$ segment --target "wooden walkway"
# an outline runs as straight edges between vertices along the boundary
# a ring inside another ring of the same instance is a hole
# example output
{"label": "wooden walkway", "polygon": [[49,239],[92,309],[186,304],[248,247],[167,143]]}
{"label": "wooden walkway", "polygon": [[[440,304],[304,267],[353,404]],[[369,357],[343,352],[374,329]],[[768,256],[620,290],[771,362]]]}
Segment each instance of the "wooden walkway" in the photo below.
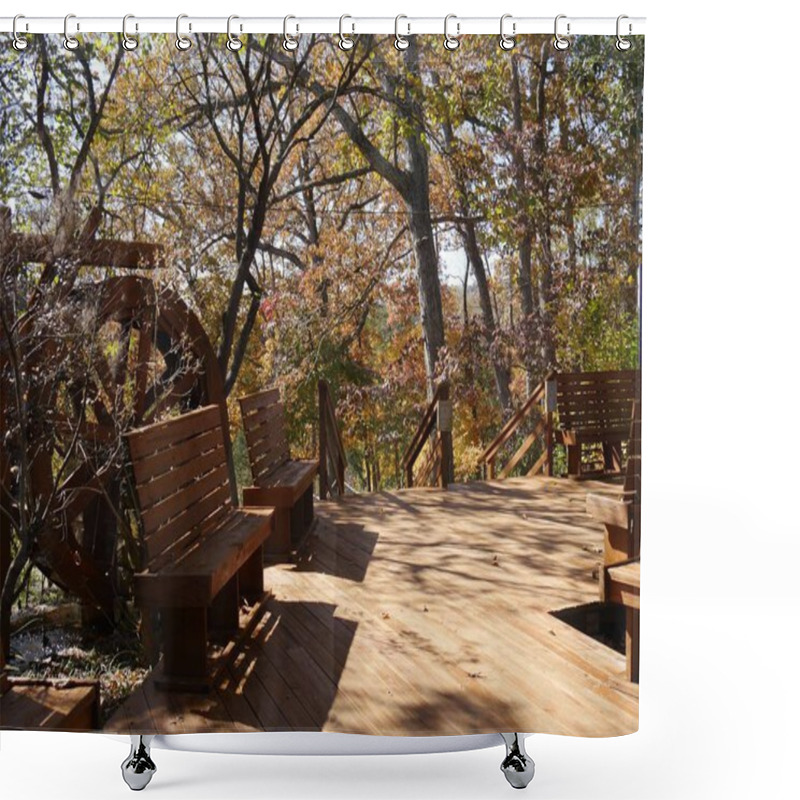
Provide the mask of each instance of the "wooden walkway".
{"label": "wooden walkway", "polygon": [[591,577],[602,550],[602,529],[585,512],[586,492],[619,492],[608,484],[539,478],[452,486],[448,491],[421,489],[356,496],[317,505],[318,521],[298,563],[272,566],[265,570],[265,583],[273,592],[254,634],[210,695],[167,694],[156,690],[150,677],[107,723],[106,731],[177,733],[213,731],[318,730],[387,735],[461,734],[511,730],[590,736],[623,735],[638,729],[638,686],[625,681],[625,658],[550,615],[550,611],[598,600],[598,582]]}

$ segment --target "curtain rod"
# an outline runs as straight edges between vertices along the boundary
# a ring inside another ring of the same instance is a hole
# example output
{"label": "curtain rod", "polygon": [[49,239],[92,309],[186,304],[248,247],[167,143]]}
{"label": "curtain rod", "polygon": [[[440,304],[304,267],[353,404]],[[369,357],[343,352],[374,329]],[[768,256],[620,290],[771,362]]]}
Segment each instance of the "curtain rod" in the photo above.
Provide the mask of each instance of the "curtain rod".
{"label": "curtain rod", "polygon": [[[346,15],[340,23],[340,17],[257,17],[247,16],[235,17],[231,27],[233,34],[283,34],[288,23],[291,35],[317,33],[339,34],[341,25],[345,34],[394,34],[397,24],[402,35],[425,34],[443,34],[445,30],[445,17],[361,17]],[[559,14],[558,29],[562,35],[615,35],[617,31],[617,17],[573,17]],[[447,30],[453,35],[500,34],[500,17],[460,17],[451,15]],[[122,17],[95,17],[70,15],[68,25],[71,36],[89,33],[122,32]],[[508,35],[537,34],[554,34],[555,17],[515,17],[507,15],[502,27]],[[18,18],[16,27],[19,34],[65,34],[65,17],[28,17],[23,15]],[[144,17],[129,16],[126,31],[133,36],[137,33],[176,34],[176,17]],[[229,17],[209,17],[181,15],[180,30],[183,35],[198,33],[227,33]],[[626,36],[645,34],[645,17],[626,17],[621,33]],[[14,16],[2,16],[0,20],[0,33],[13,33]]]}

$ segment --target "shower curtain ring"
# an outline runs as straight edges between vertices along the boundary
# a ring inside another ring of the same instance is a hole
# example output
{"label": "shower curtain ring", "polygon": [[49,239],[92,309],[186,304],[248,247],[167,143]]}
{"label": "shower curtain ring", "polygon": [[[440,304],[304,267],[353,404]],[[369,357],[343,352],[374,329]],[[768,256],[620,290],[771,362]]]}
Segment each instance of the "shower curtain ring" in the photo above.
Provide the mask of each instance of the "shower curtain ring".
{"label": "shower curtain ring", "polygon": [[[189,49],[192,45],[192,43],[190,39],[182,35],[180,27],[181,20],[188,18],[188,14],[179,14],[176,19],[176,40],[175,45],[178,50],[185,51]],[[191,31],[191,24],[189,28]]]}
{"label": "shower curtain ring", "polygon": [[[400,19],[408,19],[406,15],[398,15],[395,19],[395,39],[394,46],[399,51],[404,51],[409,47],[410,43],[406,36],[400,34],[399,29]],[[407,30],[410,34],[410,24],[407,24]]]}
{"label": "shower curtain ring", "polygon": [[[348,19],[350,20],[354,19],[350,15],[346,14],[340,17],[339,24],[339,48],[344,51],[349,51],[354,47],[355,43],[354,39],[344,34],[343,27],[344,21]],[[354,31],[354,23],[352,27]]]}
{"label": "shower curtain ring", "polygon": [[243,44],[240,38],[232,33],[232,21],[240,18],[234,14],[228,17],[227,28],[227,38],[226,46],[229,51],[234,52],[240,50]]}
{"label": "shower curtain ring", "polygon": [[[621,15],[617,18],[616,29],[616,37],[617,35],[616,47],[618,50],[624,52],[631,48],[632,42],[628,39],[623,37],[621,33],[621,21],[624,19],[629,19],[629,17],[625,15]],[[628,35],[630,35],[632,31],[632,26],[629,22],[628,27]]]}
{"label": "shower curtain ring", "polygon": [[[556,16],[554,26],[554,39],[553,43],[556,50],[563,51],[567,49],[570,45],[570,41],[561,35],[558,30],[559,24],[559,20],[567,18],[568,15],[560,14]],[[570,30],[570,23],[567,21],[567,33],[569,36]]]}
{"label": "shower curtain ring", "polygon": [[512,21],[512,35],[510,36],[504,32],[504,24],[506,19],[513,19],[512,14],[504,14],[500,20],[500,28],[499,47],[505,51],[509,51],[515,47],[515,40],[513,36],[516,32],[516,23]]}
{"label": "shower curtain ring", "polygon": [[[283,31],[284,40],[283,45],[284,49],[288,51],[293,51],[297,49],[298,43],[297,35],[288,33],[288,24],[289,20],[296,20],[296,16],[288,15],[284,18]],[[296,31],[299,32],[299,26],[296,26]]]}
{"label": "shower curtain ring", "polygon": [[[127,29],[127,24],[129,19],[135,19],[134,15],[128,14],[123,17],[122,28],[122,47],[128,51],[132,51],[136,49],[139,43],[138,38],[129,36]],[[136,29],[138,32],[138,23],[136,23]]]}
{"label": "shower curtain ring", "polygon": [[79,41],[74,37],[69,34],[68,27],[69,20],[76,18],[76,14],[66,14],[64,21],[64,36],[63,45],[67,50],[74,51],[79,45]]}
{"label": "shower curtain ring", "polygon": [[13,17],[12,32],[13,37],[12,44],[13,48],[18,51],[24,51],[28,46],[28,40],[18,32],[18,20],[25,19],[24,15],[19,14]]}
{"label": "shower curtain ring", "polygon": [[460,22],[456,21],[456,36],[452,36],[449,32],[448,28],[450,19],[457,19],[457,15],[453,14],[449,14],[445,17],[444,24],[444,39],[443,46],[449,51],[454,51],[460,46],[460,42],[457,37],[460,33]]}

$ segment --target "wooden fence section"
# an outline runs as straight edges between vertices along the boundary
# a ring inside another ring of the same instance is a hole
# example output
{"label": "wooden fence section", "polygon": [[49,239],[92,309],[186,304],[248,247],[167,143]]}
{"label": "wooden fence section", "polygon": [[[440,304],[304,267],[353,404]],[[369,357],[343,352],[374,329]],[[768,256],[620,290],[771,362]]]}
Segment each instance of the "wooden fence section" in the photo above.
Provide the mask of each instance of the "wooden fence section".
{"label": "wooden fence section", "polygon": [[324,380],[318,380],[319,411],[319,496],[322,501],[334,495],[341,496],[345,493],[345,481],[346,455],[335,413],[335,405],[332,399],[328,383]]}
{"label": "wooden fence section", "polygon": [[[498,434],[481,455],[479,463],[484,464],[486,479],[506,479],[522,460],[537,440],[542,439],[542,453],[525,475],[530,477],[542,471],[548,476],[552,475],[552,410],[547,410],[547,400],[550,396],[549,380],[540,382],[525,402],[506,423]],[[500,467],[498,463],[504,448],[512,439],[526,421],[535,419],[535,415],[539,415],[532,429],[505,465]]]}
{"label": "wooden fence section", "polygon": [[[448,382],[444,381],[438,386],[417,430],[414,435],[404,455],[402,463],[406,488],[417,486],[436,486],[447,489],[448,480],[452,473],[452,466],[448,461],[452,448],[452,434],[451,430],[452,412]],[[416,464],[428,444],[428,448],[423,457],[420,467],[415,471]]]}

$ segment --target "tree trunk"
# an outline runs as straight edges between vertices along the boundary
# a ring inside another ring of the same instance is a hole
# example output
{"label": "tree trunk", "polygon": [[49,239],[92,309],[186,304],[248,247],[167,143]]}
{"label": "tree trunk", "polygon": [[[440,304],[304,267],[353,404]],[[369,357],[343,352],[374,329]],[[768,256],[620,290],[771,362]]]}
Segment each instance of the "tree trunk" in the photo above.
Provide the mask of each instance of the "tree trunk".
{"label": "tree trunk", "polygon": [[412,173],[413,183],[407,202],[409,217],[409,225],[415,257],[426,367],[428,399],[432,399],[435,390],[438,356],[445,343],[444,324],[438,266],[438,256],[434,247],[432,222],[430,212],[427,175],[427,153],[424,157],[424,177],[416,172]]}
{"label": "tree trunk", "polygon": [[[495,340],[497,329],[485,267],[478,241],[474,222],[468,221],[459,226],[459,232],[468,260],[467,276],[464,285],[464,316],[466,324],[468,315],[467,306],[467,281],[470,268],[475,276],[485,331],[495,378],[498,400],[505,415],[510,414],[512,406],[510,391],[510,372],[496,346]],[[461,215],[467,218],[470,216],[470,204],[468,200],[468,193],[464,179],[456,167],[455,185],[459,195],[458,207]],[[454,140],[453,128],[450,120],[446,119],[442,124],[443,137],[451,159]]]}
{"label": "tree trunk", "polygon": [[[525,212],[521,212],[518,222],[520,233],[517,282],[520,294],[521,323],[524,327],[521,342],[521,354],[526,373],[526,389],[528,396],[536,386],[536,361],[533,343],[538,337],[535,327],[537,322],[535,310],[532,282],[533,223]],[[512,97],[513,129],[516,135],[516,139],[512,152],[516,191],[520,198],[526,198],[529,190],[527,184],[528,172],[521,141],[524,130],[521,81],[519,71],[519,56],[515,54],[512,58]]]}
{"label": "tree trunk", "polygon": [[538,79],[536,83],[536,103],[537,121],[534,139],[535,167],[533,174],[534,184],[538,199],[537,207],[540,209],[536,216],[537,235],[541,257],[538,270],[540,346],[541,367],[544,375],[556,366],[556,351],[552,315],[552,282],[554,267],[546,158],[547,150],[546,86],[548,74],[547,67],[549,56],[549,45],[545,42],[541,48],[538,66]]}
{"label": "tree trunk", "polygon": [[490,351],[491,360],[493,367],[498,399],[505,415],[511,412],[512,406],[510,388],[510,372],[503,360],[495,345],[496,327],[485,266],[478,243],[474,223],[468,222],[461,228],[462,238],[472,271],[475,276],[483,319]]}

